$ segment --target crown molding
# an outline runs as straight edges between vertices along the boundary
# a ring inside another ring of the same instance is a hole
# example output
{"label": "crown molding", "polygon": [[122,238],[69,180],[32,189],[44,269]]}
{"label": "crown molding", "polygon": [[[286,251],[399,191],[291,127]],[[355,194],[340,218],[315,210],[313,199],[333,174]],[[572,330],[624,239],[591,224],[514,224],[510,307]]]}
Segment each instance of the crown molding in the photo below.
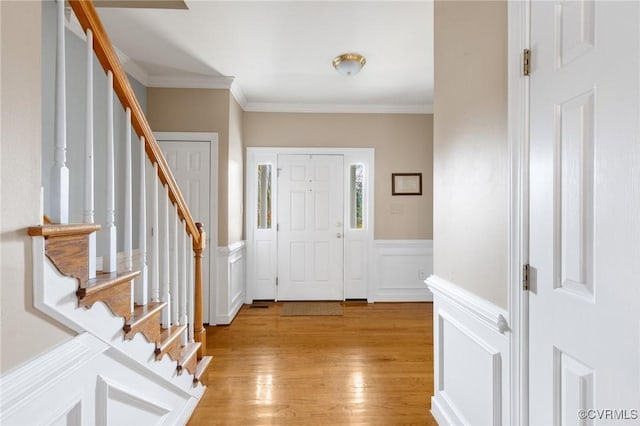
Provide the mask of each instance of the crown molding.
{"label": "crown molding", "polygon": [[148,79],[148,83],[147,87],[170,88],[185,88],[208,89],[230,89],[233,83],[234,77],[227,77],[223,76],[219,77],[197,76],[169,76],[151,75]]}
{"label": "crown molding", "polygon": [[116,53],[125,72],[135,79],[144,86],[147,87],[149,86],[149,74],[140,67],[137,63],[118,48],[114,46]]}
{"label": "crown molding", "polygon": [[248,102],[237,80],[234,80],[232,84],[231,83],[230,91],[232,95],[244,111],[245,110]]}
{"label": "crown molding", "polygon": [[413,105],[389,105],[355,104],[348,105],[344,104],[301,104],[279,103],[255,103],[249,102],[243,109],[248,112],[278,112],[301,113],[358,113],[381,114],[429,114],[433,113],[433,105],[429,104]]}

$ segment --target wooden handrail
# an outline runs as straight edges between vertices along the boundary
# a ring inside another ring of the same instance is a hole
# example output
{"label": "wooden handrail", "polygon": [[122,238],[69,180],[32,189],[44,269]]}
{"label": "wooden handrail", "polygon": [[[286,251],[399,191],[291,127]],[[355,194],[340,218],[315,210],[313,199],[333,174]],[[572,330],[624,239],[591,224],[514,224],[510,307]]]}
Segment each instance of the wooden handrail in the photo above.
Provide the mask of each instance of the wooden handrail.
{"label": "wooden handrail", "polygon": [[202,359],[206,350],[206,332],[203,326],[203,292],[202,259],[206,243],[206,233],[201,223],[195,223],[182,194],[155,138],[148,122],[110,40],[98,16],[92,0],[69,0],[69,3],[85,33],[90,29],[93,35],[93,50],[105,72],[111,71],[113,78],[113,87],[123,107],[131,110],[131,123],[139,137],[144,137],[146,154],[152,162],[158,166],[158,177],[163,184],[167,185],[170,201],[176,205],[179,217],[184,220],[186,231],[191,236],[195,261],[194,266],[194,341],[201,343],[198,352],[198,359]]}
{"label": "wooden handrail", "polygon": [[166,161],[152,131],[110,40],[104,28],[93,4],[92,0],[69,0],[69,3],[85,33],[89,28],[93,33],[93,45],[94,51],[105,72],[109,71],[113,72],[114,89],[123,107],[131,109],[132,125],[138,136],[145,136],[145,150],[152,163],[158,163],[158,175],[162,183],[168,185],[170,200],[176,205],[180,218],[184,220],[186,225],[186,231],[193,237],[194,245],[200,243],[201,235]]}

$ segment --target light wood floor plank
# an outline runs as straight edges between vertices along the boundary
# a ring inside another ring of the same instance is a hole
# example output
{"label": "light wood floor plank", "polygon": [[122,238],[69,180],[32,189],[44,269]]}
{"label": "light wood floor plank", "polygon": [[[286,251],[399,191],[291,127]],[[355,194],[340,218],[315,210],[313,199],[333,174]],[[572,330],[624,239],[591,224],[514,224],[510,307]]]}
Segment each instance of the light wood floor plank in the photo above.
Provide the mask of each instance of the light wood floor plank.
{"label": "light wood floor plank", "polygon": [[190,426],[210,425],[437,425],[429,412],[433,386],[433,356],[432,303],[382,303],[372,304],[348,302],[344,304],[344,316],[310,317],[280,317],[281,303],[269,303],[267,309],[254,309],[244,306],[231,326],[207,328],[207,354],[215,357],[205,380],[209,389],[189,422]]}

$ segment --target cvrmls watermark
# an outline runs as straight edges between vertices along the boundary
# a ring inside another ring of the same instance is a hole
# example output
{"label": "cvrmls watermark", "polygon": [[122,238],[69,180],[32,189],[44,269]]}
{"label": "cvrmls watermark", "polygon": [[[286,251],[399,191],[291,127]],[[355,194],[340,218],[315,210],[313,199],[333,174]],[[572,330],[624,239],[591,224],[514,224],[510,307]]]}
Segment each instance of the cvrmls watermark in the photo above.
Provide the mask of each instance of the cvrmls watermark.
{"label": "cvrmls watermark", "polygon": [[634,409],[580,409],[577,414],[579,419],[584,420],[584,419],[595,420],[638,420],[640,417],[640,409]]}

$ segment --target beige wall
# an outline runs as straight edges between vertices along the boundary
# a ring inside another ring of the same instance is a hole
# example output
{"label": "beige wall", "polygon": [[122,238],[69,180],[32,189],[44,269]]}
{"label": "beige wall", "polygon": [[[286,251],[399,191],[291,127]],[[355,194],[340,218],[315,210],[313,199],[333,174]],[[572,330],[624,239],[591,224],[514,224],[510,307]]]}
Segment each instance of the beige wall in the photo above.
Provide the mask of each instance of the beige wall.
{"label": "beige wall", "polygon": [[218,246],[224,246],[233,241],[229,241],[228,214],[229,129],[230,107],[230,94],[229,90],[213,89],[183,89],[161,88],[147,88],[147,117],[153,131],[178,132],[217,132],[219,139],[218,190]]}
{"label": "beige wall", "polygon": [[[376,168],[375,185],[375,239],[432,239],[432,136],[433,116],[414,114],[323,114],[246,112],[244,120],[244,141],[246,147],[375,147]],[[423,172],[423,196],[391,196],[391,172]],[[399,209],[399,214],[391,214],[391,207]]]}
{"label": "beige wall", "polygon": [[508,211],[507,174],[507,1],[451,1],[437,0],[434,11],[435,29],[434,178],[434,274],[463,287],[504,308],[507,304],[507,215]]}
{"label": "beige wall", "polygon": [[229,243],[240,241],[244,239],[243,219],[244,215],[244,151],[243,134],[244,112],[233,96],[230,96],[229,117],[229,160],[228,201],[228,239]]}
{"label": "beige wall", "polygon": [[1,1],[0,6],[1,38],[1,118],[0,223],[1,349],[0,372],[5,372],[38,355],[72,336],[72,332],[55,324],[32,307],[32,255],[30,238],[26,234],[26,228],[39,223],[41,171],[41,7],[40,2],[13,2]]}

